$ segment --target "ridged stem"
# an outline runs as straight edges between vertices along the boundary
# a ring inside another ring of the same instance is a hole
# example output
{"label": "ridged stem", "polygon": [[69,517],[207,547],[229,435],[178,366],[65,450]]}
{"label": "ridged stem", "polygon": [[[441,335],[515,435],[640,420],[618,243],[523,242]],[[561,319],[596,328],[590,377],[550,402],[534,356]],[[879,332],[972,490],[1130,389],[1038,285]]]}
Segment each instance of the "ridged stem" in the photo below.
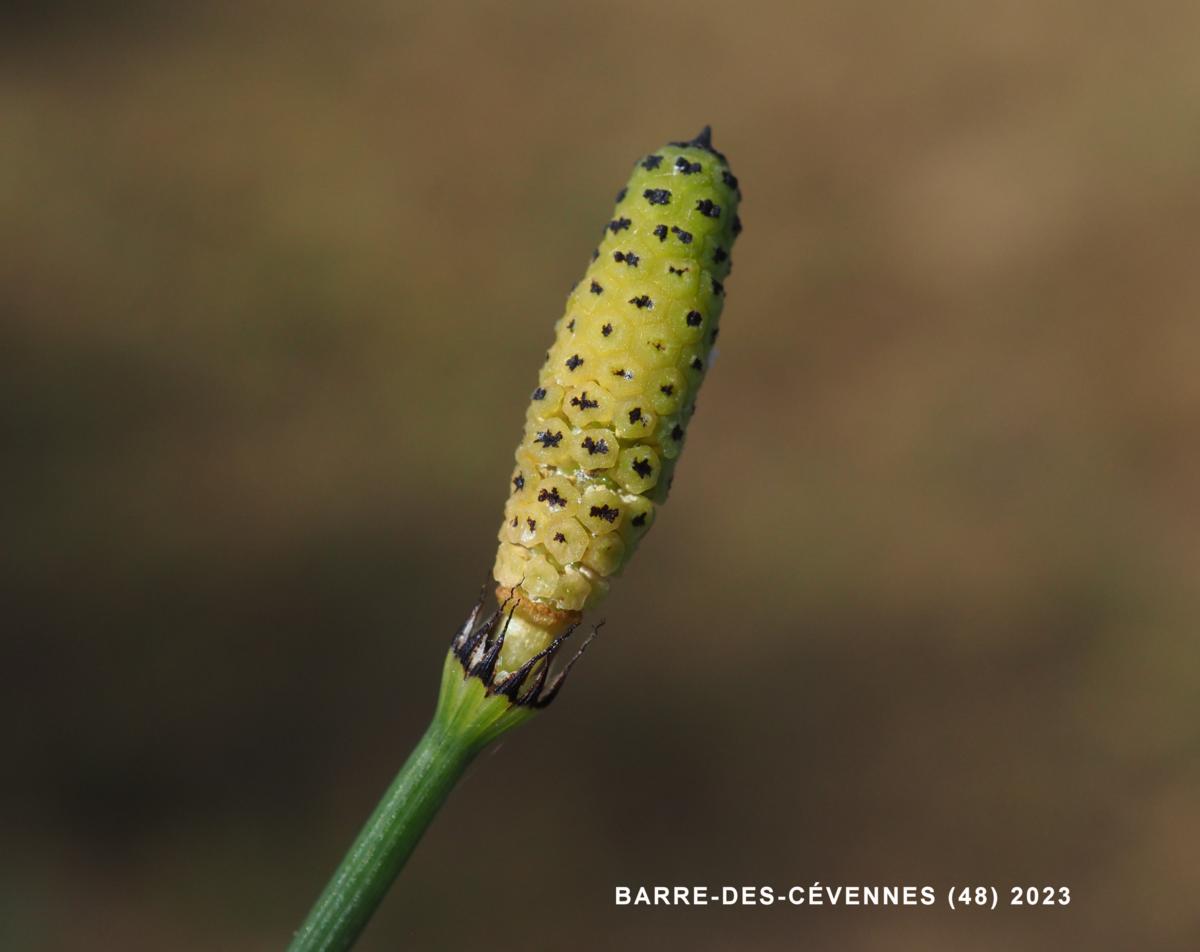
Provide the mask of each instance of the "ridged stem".
{"label": "ridged stem", "polygon": [[505,697],[488,694],[480,679],[466,677],[459,662],[451,652],[446,659],[436,713],[427,729],[354,842],[289,946],[289,952],[341,952],[353,946],[441,806],[475,755],[500,734],[533,715],[531,710],[512,706]]}

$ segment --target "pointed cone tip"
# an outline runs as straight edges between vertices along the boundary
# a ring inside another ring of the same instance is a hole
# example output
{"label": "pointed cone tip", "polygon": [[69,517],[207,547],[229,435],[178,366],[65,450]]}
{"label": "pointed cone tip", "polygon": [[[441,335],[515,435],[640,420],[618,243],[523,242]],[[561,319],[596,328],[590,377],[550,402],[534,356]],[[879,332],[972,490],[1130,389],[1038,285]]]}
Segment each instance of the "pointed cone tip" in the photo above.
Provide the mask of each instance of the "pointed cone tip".
{"label": "pointed cone tip", "polygon": [[724,155],[713,147],[712,140],[712,130],[710,125],[705,125],[701,131],[691,140],[669,143],[672,145],[682,147],[689,147],[703,149],[715,155],[724,160]]}

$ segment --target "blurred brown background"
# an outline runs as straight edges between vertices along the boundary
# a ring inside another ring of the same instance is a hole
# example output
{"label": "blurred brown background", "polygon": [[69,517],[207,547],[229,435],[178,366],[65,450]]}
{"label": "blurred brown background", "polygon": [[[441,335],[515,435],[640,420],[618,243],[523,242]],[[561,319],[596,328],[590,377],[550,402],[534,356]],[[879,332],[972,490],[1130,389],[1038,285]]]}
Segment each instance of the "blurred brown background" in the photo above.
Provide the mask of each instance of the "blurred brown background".
{"label": "blurred brown background", "polygon": [[[1200,577],[1200,186],[1200,9],[1194,4],[603,3],[142,3],[10,5],[0,51],[0,425],[3,429],[0,947],[16,950],[278,950],[426,722],[445,645],[486,573],[527,394],[561,305],[634,158],[711,122],[747,196],[720,347],[670,505],[606,608],[607,629],[553,710],[479,761],[410,864],[361,948],[1031,950],[1200,947]],[[811,884],[1069,884],[1075,902],[1066,910],[614,909],[615,884]]]}

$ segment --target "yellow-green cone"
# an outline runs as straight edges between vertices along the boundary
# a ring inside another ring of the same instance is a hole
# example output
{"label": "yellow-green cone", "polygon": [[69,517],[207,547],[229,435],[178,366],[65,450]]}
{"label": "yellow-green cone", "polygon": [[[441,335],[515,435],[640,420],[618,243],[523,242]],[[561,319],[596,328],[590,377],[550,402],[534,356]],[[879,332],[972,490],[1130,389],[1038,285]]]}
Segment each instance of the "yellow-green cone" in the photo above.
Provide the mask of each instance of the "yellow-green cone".
{"label": "yellow-green cone", "polygon": [[494,571],[500,607],[485,615],[485,593],[452,640],[433,722],[374,811],[289,946],[291,952],[338,952],[352,946],[458,778],[479,750],[553,700],[588,641],[562,666],[555,657],[583,611],[603,597],[611,577],[621,572],[666,496],[717,332],[732,244],[738,232],[738,185],[721,154],[713,150],[707,127],[694,141],[670,144],[638,161],[585,276],[570,296],[531,402],[506,509]]}
{"label": "yellow-green cone", "polygon": [[584,277],[571,294],[532,397],[504,514],[494,574],[503,596],[512,597],[517,609],[507,637],[502,666],[511,670],[603,597],[611,577],[619,574],[654,519],[655,508],[665,500],[716,336],[733,241],[740,230],[738,182],[705,131],[693,141],[670,144],[638,160]]}

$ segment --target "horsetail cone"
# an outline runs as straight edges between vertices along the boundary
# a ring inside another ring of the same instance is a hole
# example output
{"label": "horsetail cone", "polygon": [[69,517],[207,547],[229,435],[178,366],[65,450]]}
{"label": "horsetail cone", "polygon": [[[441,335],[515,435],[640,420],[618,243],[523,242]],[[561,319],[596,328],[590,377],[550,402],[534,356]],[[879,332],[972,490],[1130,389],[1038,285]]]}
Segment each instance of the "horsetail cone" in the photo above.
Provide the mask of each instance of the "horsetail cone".
{"label": "horsetail cone", "polygon": [[582,279],[571,293],[531,399],[504,512],[494,570],[498,598],[512,607],[498,670],[513,672],[579,619],[582,611],[597,604],[628,562],[668,494],[718,329],[732,245],[741,228],[737,213],[740,191],[723,155],[712,147],[708,127],[693,141],[672,143],[638,160]]}
{"label": "horsetail cone", "polygon": [[494,572],[500,608],[484,615],[485,592],[452,640],[432,722],[358,836],[289,946],[290,952],[346,952],[355,941],[470,760],[495,739],[551,703],[585,645],[551,677],[554,657],[585,609],[598,603],[632,556],[666,498],[716,337],[733,242],[740,230],[738,184],[705,128],[693,141],[671,143],[638,160],[582,280],[571,293],[532,396],[504,514]]}

